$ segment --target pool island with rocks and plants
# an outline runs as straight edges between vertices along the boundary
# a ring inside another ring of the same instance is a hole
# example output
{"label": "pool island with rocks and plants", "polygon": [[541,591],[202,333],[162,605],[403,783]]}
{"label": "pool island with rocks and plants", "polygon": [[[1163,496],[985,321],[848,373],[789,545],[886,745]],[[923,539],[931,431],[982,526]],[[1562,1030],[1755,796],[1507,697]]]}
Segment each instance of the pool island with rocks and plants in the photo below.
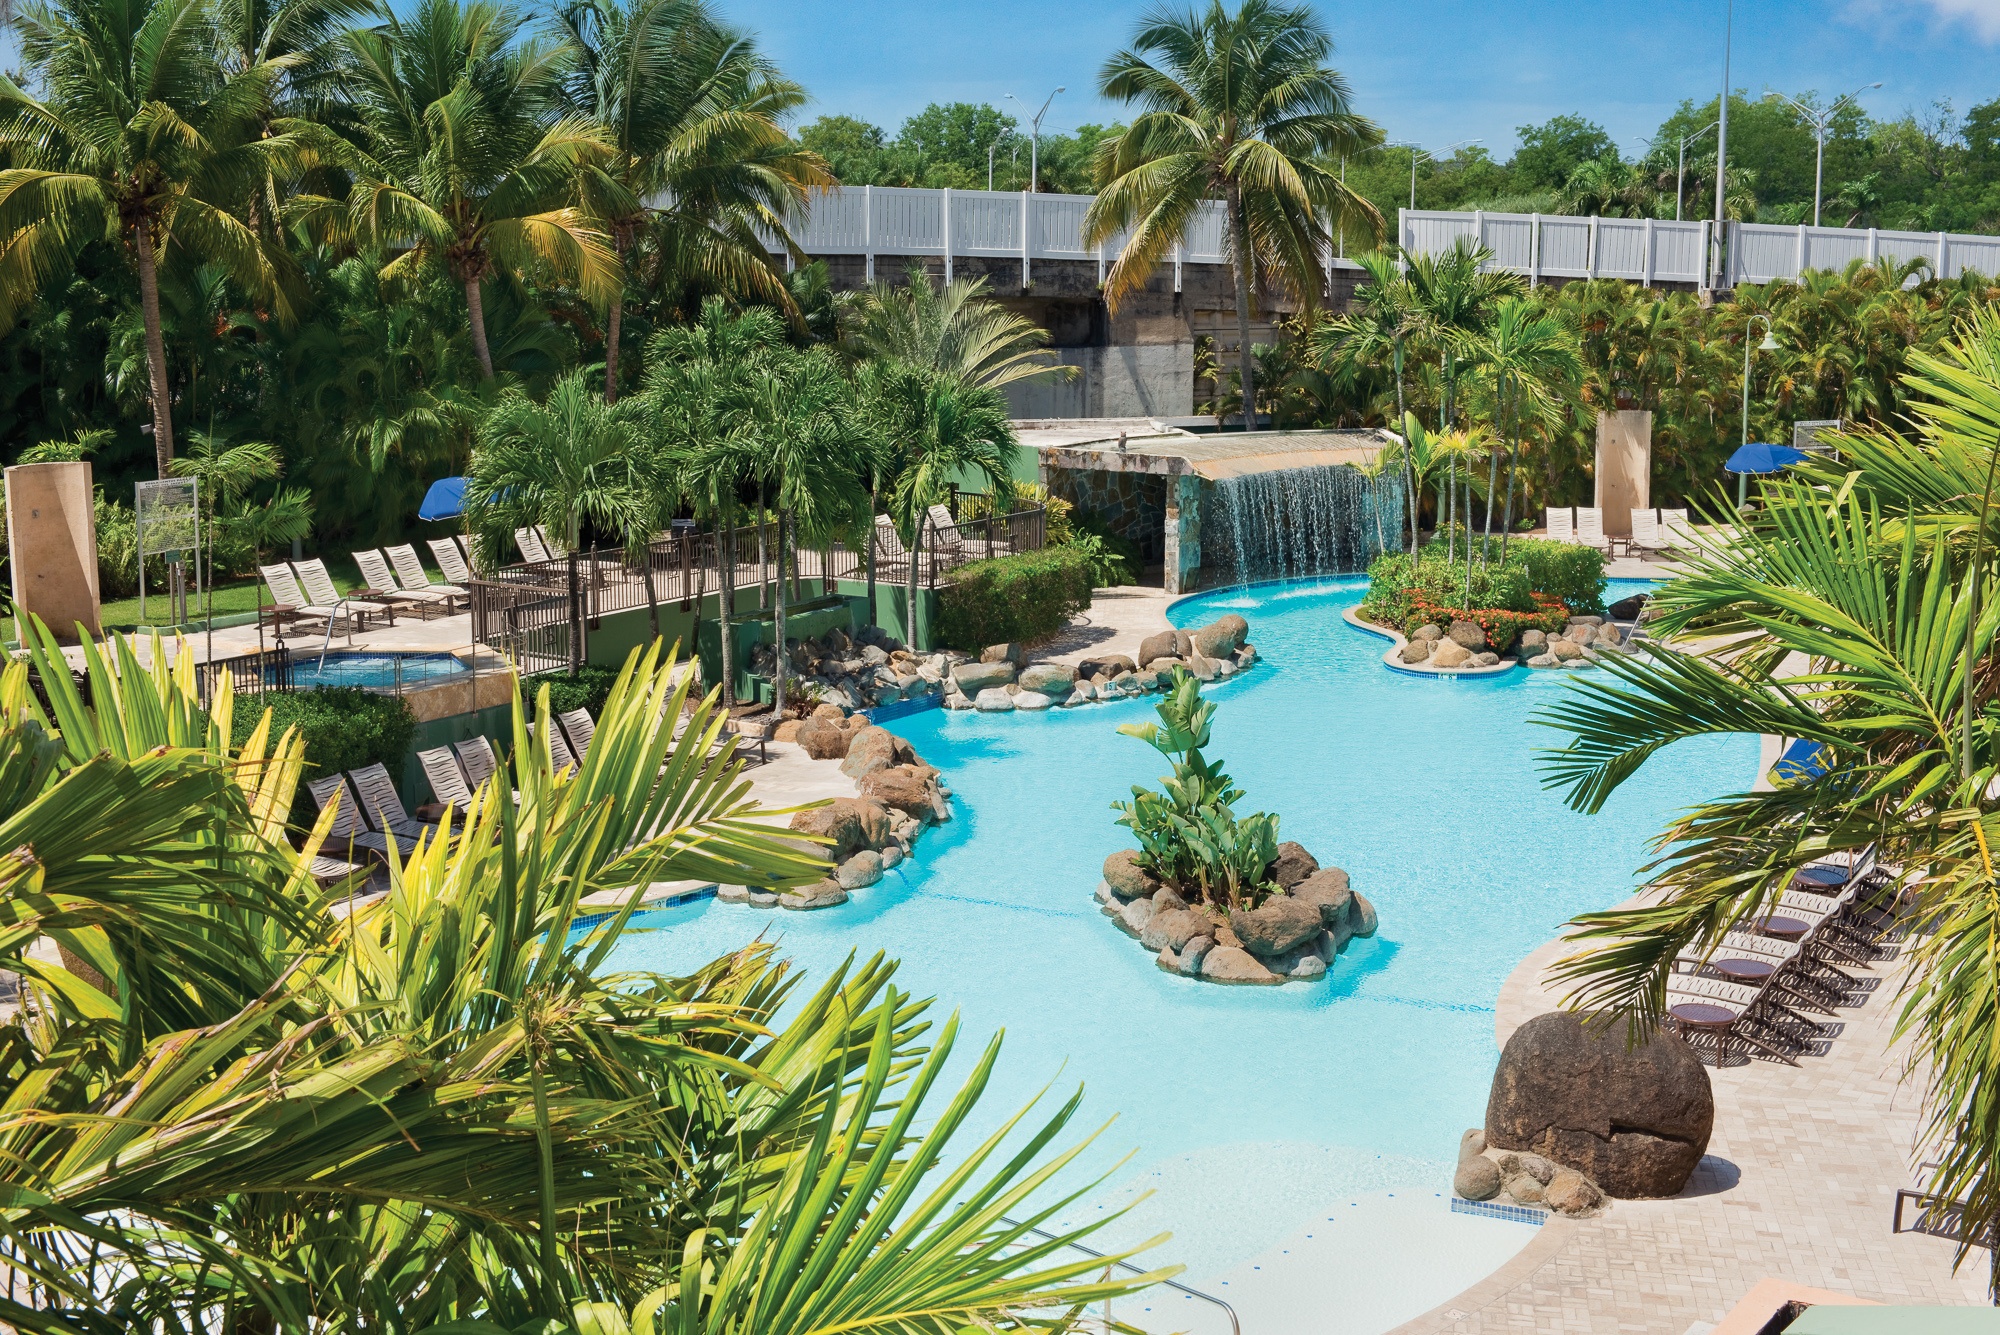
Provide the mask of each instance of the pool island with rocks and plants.
{"label": "pool island with rocks and plants", "polygon": [[1323,978],[1349,941],[1374,935],[1378,919],[1373,904],[1352,890],[1346,871],[1321,864],[1300,843],[1278,841],[1279,817],[1265,812],[1237,816],[1233,805],[1244,796],[1217,761],[1204,757],[1217,705],[1201,696],[1201,683],[1186,666],[1176,666],[1156,710],[1161,722],[1126,725],[1118,731],[1152,745],[1173,763],[1158,790],[1135,785],[1131,802],[1112,804],[1141,847],[1110,854],[1096,894],[1104,914],[1151,952],[1164,971],[1212,982],[1266,985]]}

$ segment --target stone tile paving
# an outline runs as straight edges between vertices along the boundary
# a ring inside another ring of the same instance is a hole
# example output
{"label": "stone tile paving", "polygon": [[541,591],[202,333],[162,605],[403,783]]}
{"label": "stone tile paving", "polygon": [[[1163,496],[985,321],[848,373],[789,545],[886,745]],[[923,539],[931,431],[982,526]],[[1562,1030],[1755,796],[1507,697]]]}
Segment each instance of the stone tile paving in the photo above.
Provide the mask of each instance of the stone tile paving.
{"label": "stone tile paving", "polygon": [[[1715,1321],[1760,1279],[1773,1276],[1882,1302],[1955,1305],[1984,1303],[1986,1254],[1976,1251],[1962,1272],[1953,1274],[1949,1241],[1890,1231],[1894,1191],[1911,1182],[1922,1085],[1900,1079],[1908,1049],[1892,1040],[1900,966],[1892,958],[1855,973],[1878,980],[1867,1004],[1837,1017],[1844,1027],[1825,1056],[1804,1056],[1797,1068],[1765,1061],[1713,1071],[1718,1115],[1708,1157],[1682,1197],[1660,1202],[1621,1202],[1600,1219],[1552,1224],[1508,1267],[1434,1311],[1398,1327],[1393,1335],[1490,1332],[1655,1332],[1676,1335]],[[1497,1026],[1503,1039],[1522,1021],[1552,1004],[1539,974],[1564,947],[1558,940],[1529,957],[1502,990]]]}

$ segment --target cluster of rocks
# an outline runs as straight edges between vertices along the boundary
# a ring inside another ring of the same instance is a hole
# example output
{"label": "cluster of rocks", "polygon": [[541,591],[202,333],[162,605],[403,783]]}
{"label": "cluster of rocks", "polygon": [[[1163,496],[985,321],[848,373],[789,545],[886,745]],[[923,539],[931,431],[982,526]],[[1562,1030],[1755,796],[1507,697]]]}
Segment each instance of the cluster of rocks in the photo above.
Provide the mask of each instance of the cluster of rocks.
{"label": "cluster of rocks", "polygon": [[907,740],[829,704],[817,706],[812,716],[798,723],[791,737],[814,759],[841,761],[842,772],[857,781],[860,797],[839,799],[794,815],[791,829],[830,841],[803,846],[835,863],[834,873],[820,881],[783,894],[750,887],[721,887],[717,897],[726,901],[801,910],[824,908],[847,902],[850,892],[872,885],[908,857],[919,835],[930,825],[951,819],[950,790],[942,782],[938,771],[918,758]]}
{"label": "cluster of rocks", "polygon": [[1510,1204],[1546,1209],[1568,1216],[1589,1216],[1601,1213],[1606,1204],[1605,1194],[1589,1177],[1575,1169],[1562,1167],[1542,1155],[1490,1149],[1483,1130],[1475,1128],[1464,1133],[1453,1188],[1460,1197],[1475,1201],[1501,1200]]}
{"label": "cluster of rocks", "polygon": [[1604,654],[1627,651],[1626,638],[1615,624],[1601,617],[1583,616],[1572,618],[1563,630],[1553,636],[1537,629],[1523,632],[1519,652],[1530,668],[1588,668]]}
{"label": "cluster of rocks", "polygon": [[1500,655],[1490,649],[1484,628],[1470,620],[1455,620],[1445,629],[1429,623],[1414,629],[1398,653],[1399,660],[1409,664],[1428,663],[1432,668],[1457,670],[1495,666],[1500,660]]}
{"label": "cluster of rocks", "polygon": [[1257,662],[1256,649],[1246,642],[1248,623],[1233,613],[1197,630],[1165,630],[1144,640],[1136,657],[1110,653],[1072,665],[1048,662],[1031,663],[1023,646],[1016,644],[989,645],[975,661],[959,662],[949,669],[945,685],[944,707],[992,712],[1035,711],[1121,699],[1164,689],[1176,667],[1184,667],[1204,683],[1231,676]]}
{"label": "cluster of rocks", "polygon": [[1347,872],[1335,867],[1321,868],[1312,854],[1295,842],[1282,843],[1269,875],[1282,889],[1255,909],[1228,911],[1206,903],[1191,903],[1143,868],[1132,850],[1112,854],[1105,862],[1097,897],[1103,912],[1156,956],[1158,966],[1167,971],[1220,983],[1271,984],[1320,978],[1351,939],[1371,937],[1379,925],[1374,907],[1350,887]]}
{"label": "cluster of rocks", "polygon": [[1508,1040],[1494,1075],[1484,1129],[1466,1133],[1453,1183],[1457,1194],[1476,1201],[1502,1196],[1518,1204],[1541,1205],[1570,1215],[1600,1209],[1606,1196],[1631,1199],[1671,1197],[1683,1189],[1703,1157],[1713,1128],[1714,1100],[1707,1070],[1679,1036],[1660,1030],[1642,1044],[1630,1044],[1622,1021],[1553,1011],[1527,1021]]}
{"label": "cluster of rocks", "polygon": [[[801,680],[808,697],[849,712],[941,691],[953,667],[969,657],[952,651],[920,656],[876,626],[865,626],[851,633],[837,627],[816,638],[789,640],[788,667],[791,675]],[[750,670],[769,679],[775,668],[775,646],[759,644],[750,654]]]}

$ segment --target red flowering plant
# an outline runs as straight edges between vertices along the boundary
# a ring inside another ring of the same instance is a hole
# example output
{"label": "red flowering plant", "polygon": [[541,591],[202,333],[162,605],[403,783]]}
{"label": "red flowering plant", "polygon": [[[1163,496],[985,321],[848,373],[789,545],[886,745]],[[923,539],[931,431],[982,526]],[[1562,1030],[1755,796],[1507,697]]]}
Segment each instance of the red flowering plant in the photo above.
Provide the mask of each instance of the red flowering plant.
{"label": "red flowering plant", "polygon": [[1445,629],[1455,620],[1471,621],[1483,628],[1490,650],[1505,653],[1524,630],[1533,629],[1553,632],[1565,627],[1572,613],[1564,601],[1550,594],[1534,593],[1530,595],[1537,605],[1535,611],[1483,608],[1457,608],[1432,601],[1420,590],[1406,590],[1408,598],[1407,624],[1401,627],[1406,634],[1420,625],[1431,623]]}

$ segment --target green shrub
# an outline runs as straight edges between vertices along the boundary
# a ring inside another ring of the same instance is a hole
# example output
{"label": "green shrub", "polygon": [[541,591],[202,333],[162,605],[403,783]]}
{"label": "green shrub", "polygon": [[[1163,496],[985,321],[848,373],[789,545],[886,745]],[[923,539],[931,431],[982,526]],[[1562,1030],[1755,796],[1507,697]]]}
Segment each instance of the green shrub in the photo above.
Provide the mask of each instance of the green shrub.
{"label": "green shrub", "polygon": [[1602,614],[1606,583],[1604,554],[1594,548],[1543,539],[1514,538],[1508,545],[1507,563],[1526,569],[1530,590],[1560,599],[1574,613],[1586,615]]}
{"label": "green shrub", "polygon": [[[272,710],[272,738],[277,738],[288,726],[299,729],[305,741],[305,758],[313,777],[351,770],[379,762],[399,777],[417,726],[407,702],[399,697],[374,694],[357,687],[336,687],[296,693],[267,695],[261,703]],[[260,702],[253,698],[239,699],[234,712],[233,738],[240,746],[261,716]]]}
{"label": "green shrub", "polygon": [[1076,517],[1073,537],[1065,544],[1083,551],[1093,560],[1093,587],[1111,588],[1138,584],[1137,573],[1144,564],[1137,546],[1122,536],[1113,533],[1092,515]]}
{"label": "green shrub", "polygon": [[936,641],[942,646],[974,652],[990,644],[1040,641],[1063,627],[1073,615],[1091,606],[1092,576],[1090,555],[1074,547],[1053,547],[1034,552],[973,562],[952,571],[937,591]]}
{"label": "green shrub", "polygon": [[1467,569],[1464,559],[1448,560],[1442,550],[1427,548],[1418,553],[1412,574],[1412,557],[1403,553],[1386,553],[1370,565],[1371,587],[1359,613],[1368,620],[1407,632],[1423,622],[1413,605],[1418,602],[1455,607],[1470,607],[1528,613],[1537,610],[1527,572],[1521,566],[1495,564],[1483,568],[1475,562],[1470,573],[1470,599],[1467,595]]}
{"label": "green shrub", "polygon": [[523,696],[532,705],[543,685],[550,687],[550,708],[558,714],[581,708],[588,710],[594,718],[599,714],[618,675],[619,669],[606,666],[584,666],[574,678],[566,672],[549,673],[529,678],[523,683]]}

